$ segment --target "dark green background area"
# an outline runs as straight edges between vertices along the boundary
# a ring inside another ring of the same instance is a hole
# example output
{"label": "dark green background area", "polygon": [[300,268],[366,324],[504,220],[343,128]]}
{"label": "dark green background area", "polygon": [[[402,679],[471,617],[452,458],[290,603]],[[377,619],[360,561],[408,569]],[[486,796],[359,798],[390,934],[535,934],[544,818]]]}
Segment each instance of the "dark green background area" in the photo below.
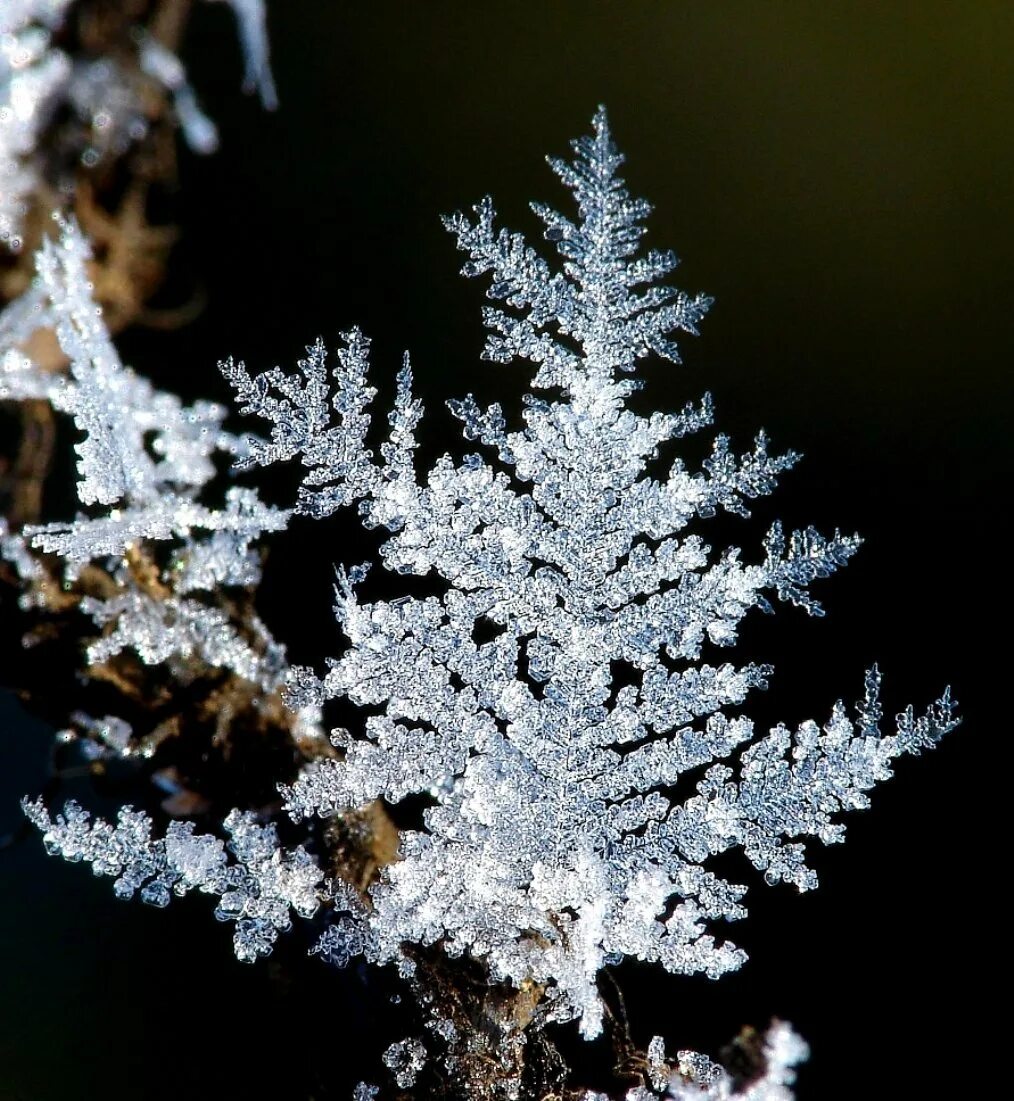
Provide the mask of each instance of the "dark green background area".
{"label": "dark green background area", "polygon": [[[429,411],[424,455],[458,446],[443,400],[469,391],[517,410],[526,372],[480,363],[482,288],[457,278],[458,258],[437,217],[492,193],[507,224],[538,234],[527,200],[565,201],[542,159],[585,130],[597,103],[607,104],[633,189],[655,203],[648,243],[680,252],[679,286],[717,297],[700,338],[684,341],[686,366],[647,364],[645,402],[668,409],[711,389],[719,425],[743,445],[759,426],[807,457],[751,522],[719,520],[702,534],[755,550],[770,520],[860,531],[868,540],[852,567],[819,589],[829,617],[815,622],[790,609],[748,622],[740,654],[777,664],[772,688],[753,710],[759,723],[824,716],[836,696],[856,697],[867,664],[881,662],[888,712],[954,685],[966,723],[933,755],[899,764],[897,778],[874,795],[874,809],[852,818],[846,847],[814,853],[822,890],[801,899],[734,864],[730,872],[750,884],[751,919],[728,931],[752,956],[743,971],[714,985],[625,964],[618,969],[636,1039],[714,1051],[743,1024],[792,1019],[814,1048],[800,1087],[801,1100],[968,1095],[996,1058],[997,1026],[982,998],[1006,949],[993,879],[1006,873],[994,819],[1008,779],[1003,701],[1011,680],[985,670],[1005,650],[1009,550],[1000,535],[1009,498],[1009,430],[1014,201],[1014,11],[1008,3],[732,4],[562,2],[357,4],[324,0],[276,0],[270,21],[281,109],[271,117],[238,95],[239,66],[227,11],[199,10],[185,55],[203,101],[222,129],[218,156],[184,161],[179,211],[186,237],[177,278],[181,292],[199,273],[210,298],[205,316],[181,333],[129,333],[121,344],[131,364],[190,395],[226,396],[214,362],[231,353],[258,368],[291,363],[310,340],[359,323],[374,338],[376,379],[385,398],[405,347]],[[379,1081],[378,1049],[406,1034],[382,980],[299,967],[300,933],[281,951],[296,979],[274,982],[271,965],[240,966],[203,898],[161,912],[119,902],[84,870],[46,861],[34,839],[0,854],[0,1099],[346,1097],[358,1078]],[[330,563],[358,561],[375,546],[345,517],[318,528],[304,523],[272,552],[264,613],[297,660],[318,664],[341,645],[330,619]],[[2,830],[17,820],[16,798],[43,785],[46,732],[4,712]],[[593,1074],[608,1058],[568,1039],[569,1051]]]}

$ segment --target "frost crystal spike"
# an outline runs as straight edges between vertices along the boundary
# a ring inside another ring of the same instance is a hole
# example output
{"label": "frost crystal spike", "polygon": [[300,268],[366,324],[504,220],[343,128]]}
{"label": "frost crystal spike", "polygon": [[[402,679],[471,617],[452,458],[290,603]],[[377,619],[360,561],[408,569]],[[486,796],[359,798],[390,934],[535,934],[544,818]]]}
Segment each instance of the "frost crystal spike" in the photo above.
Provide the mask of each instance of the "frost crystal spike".
{"label": "frost crystal spike", "polygon": [[716,660],[752,607],[770,611],[769,594],[820,615],[809,585],[846,564],[859,538],[772,527],[756,560],[733,548],[715,553],[692,528],[721,509],[746,516],[748,500],[767,494],[798,456],[770,454],[764,434],[741,456],[719,435],[699,472],[675,459],[662,479],[648,469],[662,447],[711,423],[711,401],[645,417],[627,407],[637,365],[649,352],[678,363],[674,334],[694,332],[710,301],[661,284],[677,263],[673,253],[640,250],[648,204],[631,196],[617,173],[622,161],[600,110],[591,135],[576,142],[574,160],[549,162],[577,203],[576,219],[534,205],[563,263],[552,267],[521,235],[496,228],[490,200],[445,221],[468,257],[463,274],[490,277],[486,359],[530,361],[541,397],[528,396],[521,427],[510,431],[499,405],[482,410],[471,396],[449,404],[464,433],[490,456],[443,457],[421,477],[414,468],[415,428],[421,415],[406,360],[379,456],[369,446],[368,340],[356,330],[345,335],[329,388],[326,351],[316,343],[294,377],[277,370],[252,378],[241,363],[222,365],[244,408],[271,421],[271,440],[250,443],[246,464],[298,458],[307,469],[298,509],[316,517],[356,503],[366,526],[389,529],[381,554],[386,568],[439,581],[440,595],[368,602],[358,594],[363,568],[340,573],[335,611],[349,645],[321,681],[306,669],[292,674],[292,701],[307,706],[342,696],[372,712],[359,731],[334,736],[345,757],[311,766],[285,794],[296,819],[425,791],[434,798],[421,829],[403,834],[401,856],[374,887],[371,956],[396,960],[403,942],[436,943],[486,959],[494,978],[547,984],[559,1018],[578,1016],[587,1037],[602,1028],[596,974],[606,962],[627,955],[660,963],[670,971],[718,976],[742,964],[743,951],[713,934],[714,922],[741,917],[744,889],[708,871],[707,858],[736,846],[772,882],[816,885],[800,839],[841,840],[838,811],[866,805],[868,788],[889,776],[892,758],[930,746],[955,724],[947,695],[921,717],[903,713],[893,733],[880,733],[879,674],[871,671],[854,717],[838,703],[823,728],[812,721],[759,736],[740,706],[771,675],[770,667]]}

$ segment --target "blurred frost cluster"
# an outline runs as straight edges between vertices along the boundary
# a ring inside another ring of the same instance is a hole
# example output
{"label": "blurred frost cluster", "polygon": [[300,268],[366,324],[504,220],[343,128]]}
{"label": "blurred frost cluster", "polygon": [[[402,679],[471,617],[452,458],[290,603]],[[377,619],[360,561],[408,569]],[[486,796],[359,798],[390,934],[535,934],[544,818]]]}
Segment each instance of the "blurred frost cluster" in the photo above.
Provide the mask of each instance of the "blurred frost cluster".
{"label": "blurred frost cluster", "polygon": [[[23,224],[31,198],[44,186],[60,191],[70,187],[70,176],[63,168],[78,161],[89,168],[120,154],[147,134],[153,90],[170,98],[176,120],[192,149],[209,153],[218,146],[215,124],[203,113],[180,59],[140,22],[131,32],[132,57],[95,56],[66,44],[63,33],[81,0],[4,0],[0,7],[0,239],[11,251],[21,249]],[[246,88],[258,90],[265,106],[274,107],[276,99],[268,58],[264,0],[218,0],[230,4],[236,14],[246,62]]]}

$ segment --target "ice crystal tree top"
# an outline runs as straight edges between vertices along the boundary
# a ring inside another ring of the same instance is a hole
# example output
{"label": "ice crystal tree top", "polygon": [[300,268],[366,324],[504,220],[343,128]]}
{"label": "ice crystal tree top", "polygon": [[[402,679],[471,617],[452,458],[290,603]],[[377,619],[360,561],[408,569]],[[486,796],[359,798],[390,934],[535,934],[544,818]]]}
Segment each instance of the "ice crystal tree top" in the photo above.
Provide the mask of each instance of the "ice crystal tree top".
{"label": "ice crystal tree top", "polygon": [[741,456],[719,435],[700,473],[675,460],[661,479],[649,468],[663,446],[710,424],[710,402],[644,418],[627,406],[637,362],[651,352],[677,362],[673,333],[694,332],[709,303],[661,284],[677,263],[671,252],[640,251],[648,204],[631,196],[617,173],[622,163],[601,110],[571,162],[549,162],[577,202],[577,219],[534,206],[563,262],[557,271],[517,234],[495,229],[491,202],[446,220],[468,258],[465,275],[491,275],[486,359],[530,361],[545,399],[528,396],[521,428],[509,430],[499,405],[482,410],[471,397],[449,404],[465,433],[496,457],[442,458],[421,478],[414,469],[414,429],[421,415],[406,361],[380,456],[368,449],[367,341],[357,330],[345,335],[329,395],[325,348],[317,343],[294,377],[276,370],[256,378],[231,360],[223,366],[245,409],[271,421],[271,440],[251,443],[247,463],[298,458],[307,469],[299,508],[318,517],[355,502],[367,526],[388,528],[382,559],[390,570],[441,579],[441,595],[369,603],[356,592],[365,570],[340,572],[336,611],[349,645],[322,681],[304,669],[293,676],[293,699],[304,705],[342,696],[371,711],[360,732],[337,737],[345,758],[312,766],[286,793],[296,818],[425,791],[434,799],[420,830],[404,833],[401,856],[373,889],[372,955],[393,960],[404,942],[433,943],[486,958],[494,978],[545,983],[560,1017],[579,1016],[586,1036],[601,1029],[595,978],[603,964],[624,954],[659,962],[672,971],[717,976],[740,965],[744,953],[710,931],[715,920],[741,917],[743,888],[718,877],[704,866],[711,855],[738,846],[769,881],[814,886],[799,837],[840,840],[837,811],[866,805],[866,790],[889,775],[891,758],[929,745],[954,724],[947,697],[922,717],[902,714],[893,733],[880,735],[877,672],[871,671],[855,718],[838,703],[823,729],[813,722],[759,736],[739,706],[771,674],[768,666],[713,663],[712,648],[729,647],[750,608],[769,609],[768,594],[820,614],[808,586],[843,565],[859,545],[856,537],[770,529],[759,560],[744,559],[736,547],[715,554],[690,527],[721,509],[747,516],[747,500],[766,494],[797,456],[769,454],[764,434]]}

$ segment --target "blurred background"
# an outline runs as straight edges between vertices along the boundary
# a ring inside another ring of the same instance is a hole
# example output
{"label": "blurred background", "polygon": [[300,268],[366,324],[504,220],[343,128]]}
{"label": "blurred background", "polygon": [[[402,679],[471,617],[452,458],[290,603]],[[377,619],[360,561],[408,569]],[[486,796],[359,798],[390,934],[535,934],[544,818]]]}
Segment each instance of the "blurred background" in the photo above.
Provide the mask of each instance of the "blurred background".
{"label": "blurred background", "polygon": [[[804,898],[749,876],[751,918],[729,932],[752,956],[742,972],[715,985],[625,963],[615,971],[638,1042],[663,1032],[670,1047],[715,1052],[744,1025],[790,1019],[813,1048],[798,1091],[802,1100],[969,1094],[998,1053],[999,1027],[981,994],[1003,997],[997,873],[1007,734],[1000,716],[1009,678],[988,671],[1006,647],[1007,546],[1001,535],[1010,481],[1009,432],[1014,200],[1014,9],[1007,3],[694,4],[679,2],[368,3],[279,0],[268,7],[280,109],[272,115],[236,93],[241,65],[228,11],[199,10],[182,55],[223,140],[218,156],[183,160],[178,216],[184,236],[168,296],[207,293],[203,316],[179,332],[128,331],[119,342],[125,361],[188,396],[227,397],[214,364],[230,354],[259,369],[292,363],[310,341],[359,323],[371,337],[382,404],[406,347],[428,410],[423,459],[459,445],[443,400],[469,392],[518,410],[526,371],[480,363],[482,286],[458,278],[459,258],[438,217],[492,193],[505,223],[539,238],[528,200],[566,201],[543,159],[586,130],[597,103],[606,103],[632,189],[655,203],[648,244],[679,252],[678,286],[717,298],[700,337],[683,341],[685,366],[646,365],[644,407],[672,408],[711,390],[720,427],[744,447],[759,426],[806,458],[749,522],[720,520],[701,530],[716,546],[734,540],[753,553],[771,520],[861,531],[867,543],[845,573],[819,588],[828,618],[814,621],[791,609],[749,621],[740,654],[775,663],[773,686],[752,710],[759,723],[824,718],[836,697],[856,698],[867,666],[880,662],[888,713],[954,688],[965,722],[933,755],[902,763],[869,810],[850,819],[847,846],[813,853],[823,886]],[[162,912],[115,901],[108,882],[46,857],[36,839],[0,851],[0,1099],[347,1097],[358,1079],[380,1081],[379,1051],[404,1035],[394,982],[300,963],[305,944],[294,934],[275,963],[239,965],[205,898]],[[303,525],[273,550],[263,615],[297,661],[317,664],[341,645],[330,615],[331,562],[357,562],[375,546],[342,517],[323,526]],[[17,828],[17,798],[44,785],[48,731],[3,698],[0,833]],[[569,1036],[566,1050],[593,1078],[610,1058]]]}

